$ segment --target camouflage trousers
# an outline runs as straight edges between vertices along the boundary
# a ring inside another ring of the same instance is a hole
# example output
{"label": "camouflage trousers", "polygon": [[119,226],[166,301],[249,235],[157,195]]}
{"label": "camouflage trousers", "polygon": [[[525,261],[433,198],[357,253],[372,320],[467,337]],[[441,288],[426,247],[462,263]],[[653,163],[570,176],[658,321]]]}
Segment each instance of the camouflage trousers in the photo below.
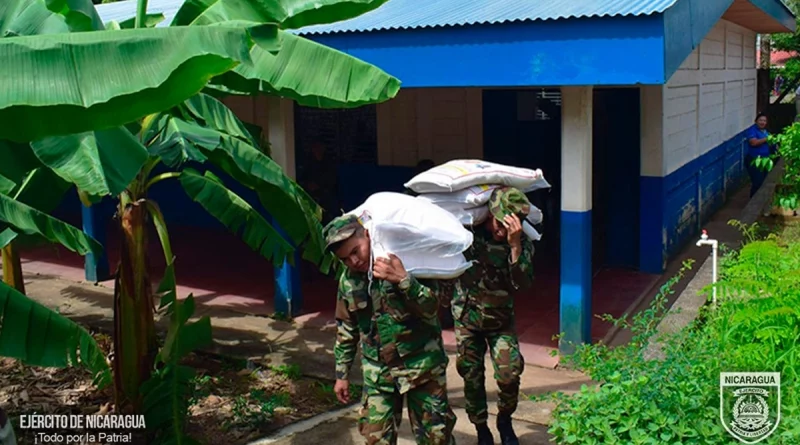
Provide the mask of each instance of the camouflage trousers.
{"label": "camouflage trousers", "polygon": [[499,414],[509,415],[516,411],[519,397],[520,377],[524,368],[523,358],[520,352],[518,338],[513,328],[491,331],[470,330],[457,320],[455,326],[458,353],[456,363],[459,375],[464,379],[466,408],[469,419],[473,424],[482,424],[488,421],[488,412],[485,385],[485,357],[488,347],[494,370],[494,377],[499,387],[498,404]]}
{"label": "camouflage trousers", "polygon": [[401,394],[397,388],[388,388],[384,385],[364,385],[361,414],[359,422],[359,430],[368,445],[397,445],[398,431],[402,416],[404,395],[408,406],[409,419],[417,445],[456,445],[452,434],[456,418],[448,402],[446,386],[446,376],[442,375],[439,379],[433,380],[412,389],[405,394]]}

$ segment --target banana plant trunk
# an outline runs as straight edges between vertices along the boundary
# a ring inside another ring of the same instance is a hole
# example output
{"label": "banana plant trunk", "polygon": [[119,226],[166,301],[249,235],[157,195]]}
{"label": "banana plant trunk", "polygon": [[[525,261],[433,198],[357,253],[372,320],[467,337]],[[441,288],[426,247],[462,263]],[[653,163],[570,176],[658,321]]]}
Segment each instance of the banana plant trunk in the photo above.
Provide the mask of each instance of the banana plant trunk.
{"label": "banana plant trunk", "polygon": [[18,291],[23,294],[25,294],[25,290],[20,257],[13,241],[2,249],[2,257],[3,281],[10,286],[14,287]]}
{"label": "banana plant trunk", "polygon": [[122,200],[119,208],[122,237],[122,246],[115,287],[114,369],[117,413],[141,413],[142,403],[140,395],[140,385],[150,377],[157,352],[157,340],[155,332],[153,298],[153,292],[148,270],[149,263],[147,252],[147,210],[143,199],[129,200]]}

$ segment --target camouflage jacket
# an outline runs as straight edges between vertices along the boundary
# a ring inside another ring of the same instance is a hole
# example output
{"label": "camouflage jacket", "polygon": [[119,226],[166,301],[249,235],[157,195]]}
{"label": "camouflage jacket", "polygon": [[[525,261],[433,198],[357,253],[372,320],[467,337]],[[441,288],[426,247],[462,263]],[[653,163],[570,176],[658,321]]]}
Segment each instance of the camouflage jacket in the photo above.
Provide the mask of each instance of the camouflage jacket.
{"label": "camouflage jacket", "polygon": [[337,325],[337,337],[334,349],[337,379],[347,379],[360,341],[362,353],[362,363],[365,371],[364,383],[383,386],[389,375],[401,393],[437,377],[445,372],[448,360],[443,347],[438,314],[439,292],[461,292],[461,286],[457,280],[427,280],[424,284],[414,278],[408,292],[403,292],[391,283],[381,280],[374,280],[370,286],[365,273],[344,272],[339,282],[336,313]]}
{"label": "camouflage jacket", "polygon": [[473,244],[465,254],[468,260],[474,261],[474,265],[461,277],[463,287],[468,291],[466,297],[453,299],[453,317],[467,328],[477,330],[495,330],[507,328],[514,318],[514,293],[519,290],[526,289],[531,286],[533,278],[532,260],[534,249],[532,242],[522,234],[522,253],[515,264],[511,264],[511,248],[505,241],[497,242],[483,227],[475,229]]}

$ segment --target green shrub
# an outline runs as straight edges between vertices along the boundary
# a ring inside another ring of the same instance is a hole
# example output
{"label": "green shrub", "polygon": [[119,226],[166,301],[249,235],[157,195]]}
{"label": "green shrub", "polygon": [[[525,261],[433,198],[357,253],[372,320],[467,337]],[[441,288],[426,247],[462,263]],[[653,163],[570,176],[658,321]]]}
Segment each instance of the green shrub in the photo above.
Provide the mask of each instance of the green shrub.
{"label": "green shrub", "polygon": [[778,149],[776,155],[768,158],[760,158],[755,160],[755,165],[766,170],[771,170],[778,155],[784,160],[784,172],[775,194],[775,204],[786,209],[793,210],[800,207],[800,123],[796,122],[787,127],[780,134],[769,136],[769,143],[777,145]]}
{"label": "green shrub", "polygon": [[563,358],[566,363],[586,372],[600,386],[583,388],[575,395],[554,394],[557,404],[549,432],[558,444],[722,444],[737,443],[723,428],[720,420],[719,372],[746,371],[779,371],[782,375],[782,415],[780,425],[775,434],[761,443],[774,444],[800,444],[800,387],[797,374],[800,367],[800,246],[783,244],[774,236],[764,240],[749,237],[741,252],[726,255],[718,289],[718,306],[702,308],[701,317],[679,332],[659,339],[663,344],[661,360],[648,360],[645,353],[648,343],[652,341],[672,287],[684,271],[664,286],[650,308],[628,321],[623,319],[613,321],[631,329],[635,338],[627,345],[611,348],[601,344],[579,346],[574,355]]}

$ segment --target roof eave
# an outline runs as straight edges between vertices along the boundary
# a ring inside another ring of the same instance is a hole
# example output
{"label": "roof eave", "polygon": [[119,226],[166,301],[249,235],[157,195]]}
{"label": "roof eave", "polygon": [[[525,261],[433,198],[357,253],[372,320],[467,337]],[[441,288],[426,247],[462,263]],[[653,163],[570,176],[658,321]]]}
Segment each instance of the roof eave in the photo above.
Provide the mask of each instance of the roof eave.
{"label": "roof eave", "polygon": [[751,30],[761,34],[784,33],[794,33],[796,30],[796,18],[792,12],[785,5],[781,0],[737,0],[726,13],[723,18]]}

